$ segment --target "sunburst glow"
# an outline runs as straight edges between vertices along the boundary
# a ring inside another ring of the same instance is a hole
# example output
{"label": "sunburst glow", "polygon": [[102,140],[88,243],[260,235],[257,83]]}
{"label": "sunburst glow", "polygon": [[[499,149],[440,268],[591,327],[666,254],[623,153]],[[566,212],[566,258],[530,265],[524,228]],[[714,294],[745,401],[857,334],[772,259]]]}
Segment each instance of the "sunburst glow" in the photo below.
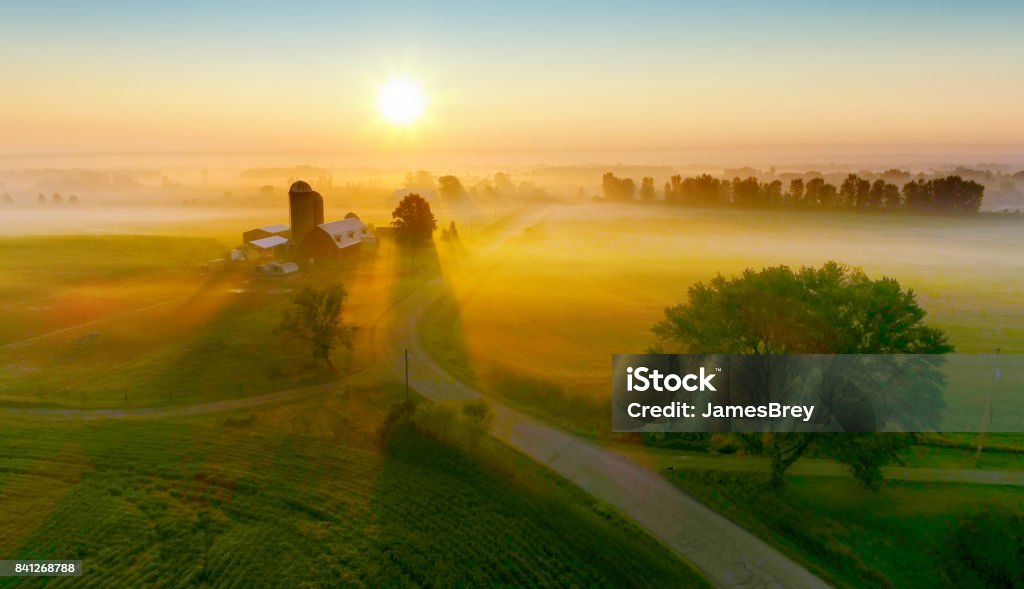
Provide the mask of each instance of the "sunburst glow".
{"label": "sunburst glow", "polygon": [[394,125],[409,125],[421,117],[426,107],[427,99],[422,87],[417,81],[407,77],[401,77],[392,79],[381,87],[378,98],[378,107],[382,116]]}

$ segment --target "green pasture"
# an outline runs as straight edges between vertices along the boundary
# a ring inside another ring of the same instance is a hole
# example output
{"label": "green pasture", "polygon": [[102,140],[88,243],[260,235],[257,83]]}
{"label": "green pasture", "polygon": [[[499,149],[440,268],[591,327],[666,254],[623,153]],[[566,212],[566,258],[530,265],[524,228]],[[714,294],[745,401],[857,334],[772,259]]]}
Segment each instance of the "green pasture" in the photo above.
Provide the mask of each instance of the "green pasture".
{"label": "green pasture", "polygon": [[972,567],[1017,566],[1014,542],[1024,542],[1024,530],[1017,522],[1017,537],[1004,537],[999,529],[982,540],[1011,550],[990,550],[987,565],[967,562],[975,556],[959,549],[956,537],[961,522],[980,513],[991,513],[1000,518],[1013,518],[1024,511],[1024,494],[1019,487],[919,482],[891,482],[878,494],[868,493],[853,479],[791,476],[784,495],[773,494],[758,475],[733,471],[707,470],[676,470],[666,475],[679,487],[769,542],[839,587],[950,588],[991,586],[992,580],[978,575]]}
{"label": "green pasture", "polygon": [[[122,408],[198,403],[248,396],[325,382],[370,365],[374,359],[371,338],[376,320],[389,305],[435,274],[439,257],[428,249],[419,253],[415,263],[388,243],[346,261],[343,265],[318,268],[291,281],[252,280],[247,264],[212,272],[200,267],[203,240],[110,236],[79,238],[11,238],[7,243],[57,273],[63,272],[59,253],[84,240],[97,252],[111,255],[93,267],[82,257],[81,277],[64,283],[53,277],[14,304],[0,307],[0,319],[17,322],[27,306],[55,306],[54,299],[79,300],[84,280],[103,287],[111,299],[82,323],[68,319],[59,330],[38,329],[21,334],[27,336],[0,347],[0,404],[25,407]],[[314,361],[309,348],[274,332],[291,294],[303,285],[342,282],[348,294],[342,321],[356,328],[352,349],[341,348],[334,354],[335,373]],[[181,241],[192,248],[169,253],[166,248]],[[130,244],[131,254],[119,259],[113,254]],[[163,263],[172,265],[174,272],[169,276],[159,273]],[[152,289],[153,280],[168,287]],[[182,262],[192,256],[192,265]]]}

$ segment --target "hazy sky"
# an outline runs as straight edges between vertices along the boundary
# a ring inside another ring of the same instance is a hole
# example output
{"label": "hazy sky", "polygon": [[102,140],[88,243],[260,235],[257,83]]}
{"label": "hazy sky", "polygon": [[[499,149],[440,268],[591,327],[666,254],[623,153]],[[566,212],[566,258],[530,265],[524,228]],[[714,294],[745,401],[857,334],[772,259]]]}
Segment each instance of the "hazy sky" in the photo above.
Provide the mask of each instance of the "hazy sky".
{"label": "hazy sky", "polygon": [[[844,151],[850,149],[1021,153],[1024,146],[1024,2],[596,2],[257,2],[77,2],[0,0],[0,154],[51,152],[222,151],[300,151],[363,154],[471,152],[628,152],[701,149]],[[430,100],[425,117],[409,128],[397,129],[381,119],[375,105],[377,88],[397,73],[420,79]]]}

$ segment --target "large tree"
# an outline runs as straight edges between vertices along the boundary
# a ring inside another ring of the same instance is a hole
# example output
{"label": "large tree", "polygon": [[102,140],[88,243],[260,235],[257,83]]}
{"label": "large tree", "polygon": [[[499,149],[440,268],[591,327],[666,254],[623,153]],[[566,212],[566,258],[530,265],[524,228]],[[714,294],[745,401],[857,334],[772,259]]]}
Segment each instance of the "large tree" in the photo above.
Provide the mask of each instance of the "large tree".
{"label": "large tree", "polygon": [[404,197],[392,214],[393,220],[392,225],[396,230],[401,241],[413,245],[419,245],[430,240],[437,226],[437,222],[431,210],[429,202],[418,194],[413,193]]}
{"label": "large tree", "polygon": [[[904,290],[893,278],[871,279],[862,271],[832,261],[819,268],[807,267],[795,270],[785,266],[770,267],[757,271],[749,269],[736,278],[717,277],[706,283],[699,283],[689,288],[688,302],[666,309],[664,319],[652,328],[663,351],[706,354],[743,354],[760,360],[778,354],[943,354],[953,350],[942,331],[924,324],[925,312],[917,303],[913,290]],[[772,432],[742,437],[751,449],[764,451],[771,457],[771,483],[781,488],[785,471],[813,446],[850,465],[858,479],[875,486],[881,478],[880,466],[908,441],[905,436],[789,433]],[[907,390],[906,394],[921,395],[919,419],[933,423],[942,408],[937,388]],[[934,365],[925,363],[909,367],[921,372],[921,382],[935,382]]]}
{"label": "large tree", "polygon": [[343,304],[347,294],[342,285],[336,284],[321,288],[306,286],[294,295],[291,301],[291,306],[285,309],[277,331],[285,336],[299,339],[310,345],[313,357],[324,362],[333,369],[330,353],[339,345],[351,348],[352,328],[343,325],[341,318]]}

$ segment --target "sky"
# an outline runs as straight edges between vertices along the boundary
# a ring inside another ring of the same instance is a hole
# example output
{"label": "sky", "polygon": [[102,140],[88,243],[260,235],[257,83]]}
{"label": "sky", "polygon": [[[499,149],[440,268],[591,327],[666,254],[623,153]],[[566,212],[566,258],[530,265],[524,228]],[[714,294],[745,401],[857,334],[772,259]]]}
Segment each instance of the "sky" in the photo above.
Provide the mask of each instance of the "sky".
{"label": "sky", "polygon": [[[720,153],[802,153],[832,159],[850,153],[966,154],[993,161],[1024,155],[1024,2],[967,2],[569,2],[522,0],[515,2],[191,2],[85,2],[0,0],[0,158],[27,154],[236,153],[329,153],[365,157],[446,153],[533,154],[556,161],[559,153],[643,154],[706,151]],[[377,112],[377,90],[397,75],[417,79],[428,99],[424,116],[410,125],[394,126]]]}

